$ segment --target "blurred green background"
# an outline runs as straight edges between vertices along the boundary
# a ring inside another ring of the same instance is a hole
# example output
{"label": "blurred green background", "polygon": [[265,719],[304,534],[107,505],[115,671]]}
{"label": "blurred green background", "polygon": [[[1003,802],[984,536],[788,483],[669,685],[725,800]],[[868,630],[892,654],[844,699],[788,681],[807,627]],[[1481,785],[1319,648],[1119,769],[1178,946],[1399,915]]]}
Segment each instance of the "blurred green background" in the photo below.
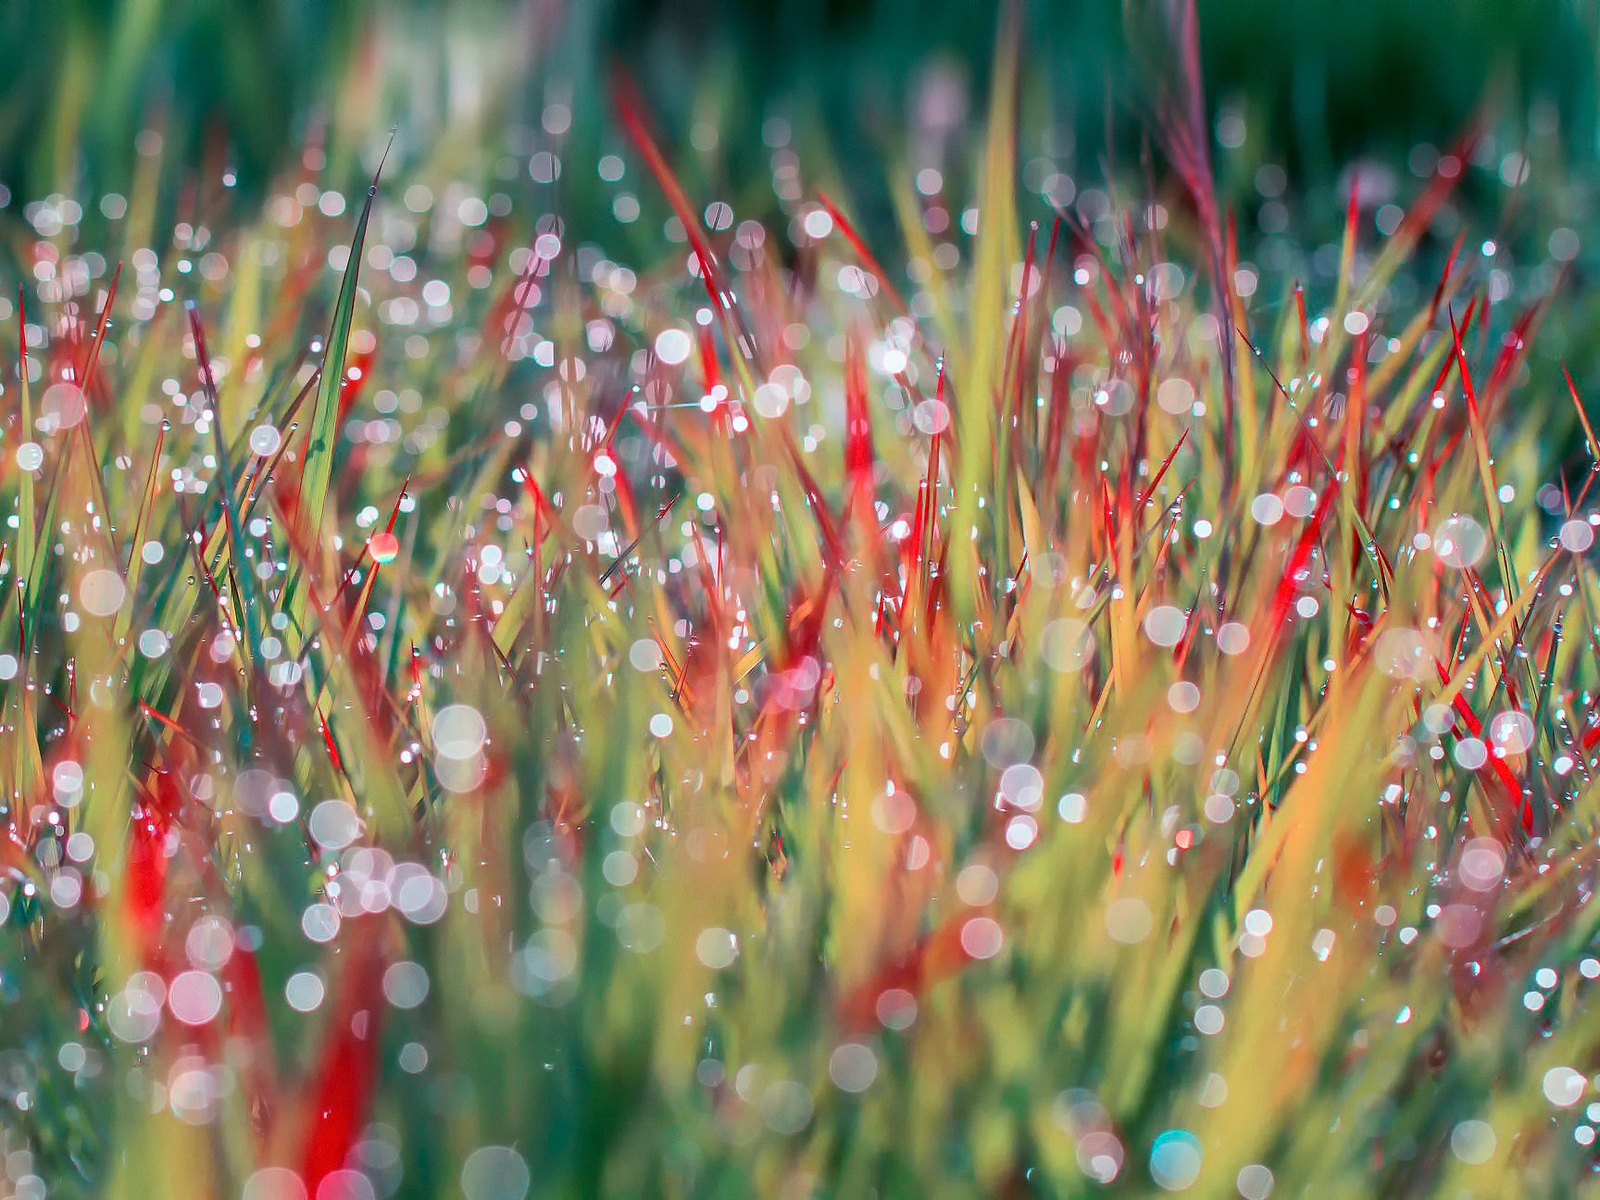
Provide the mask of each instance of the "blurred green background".
{"label": "blurred green background", "polygon": [[[965,115],[979,115],[998,8],[968,0],[524,0],[456,0],[448,4],[307,0],[15,0],[0,9],[0,176],[20,195],[60,186],[63,168],[110,187],[133,159],[133,135],[144,123],[167,123],[194,156],[211,140],[225,144],[245,186],[260,186],[313,126],[340,106],[333,82],[361,55],[385,78],[384,105],[373,118],[426,131],[481,88],[515,118],[536,121],[548,87],[571,91],[579,114],[600,102],[605,68],[620,60],[637,73],[669,131],[684,135],[709,87],[724,96],[725,140],[743,146],[771,111],[798,111],[821,125],[846,162],[898,138],[932,79],[967,97]],[[1563,142],[1573,157],[1592,157],[1597,135],[1595,6],[1570,0],[1363,0],[1334,4],[1295,0],[1207,0],[1199,5],[1209,102],[1247,105],[1253,141],[1282,161],[1298,184],[1323,183],[1356,154],[1399,158],[1418,140],[1444,144],[1486,99],[1515,117],[1537,102],[1559,112]],[[1136,151],[1140,86],[1124,37],[1125,7],[1114,0],[1022,3],[1027,62],[1046,112],[1075,133],[1080,159],[1104,152],[1108,126],[1125,156]],[[82,134],[76,154],[63,147]]]}
{"label": "blurred green background", "polygon": [[[787,222],[802,186],[835,188],[890,268],[903,266],[888,185],[926,167],[941,171],[953,207],[971,203],[999,6],[950,0],[452,0],[451,4],[235,0],[8,0],[0,19],[0,297],[29,272],[36,239],[26,204],[57,191],[81,198],[86,219],[52,235],[112,251],[97,199],[114,192],[152,196],[161,237],[193,209],[219,225],[229,204],[254,219],[268,194],[311,187],[310,203],[364,186],[393,127],[397,139],[384,184],[396,211],[411,183],[478,197],[527,227],[559,214],[575,248],[683,278],[684,250],[658,193],[616,130],[607,89],[615,67],[636,79],[694,202],[727,199],[742,219]],[[1495,251],[1472,256],[1473,288],[1504,302],[1479,328],[1501,334],[1523,308],[1565,288],[1536,339],[1528,383],[1514,402],[1550,404],[1549,443],[1579,447],[1558,371],[1565,360],[1591,400],[1600,398],[1600,322],[1585,282],[1600,257],[1594,209],[1600,124],[1595,5],[1545,0],[1361,0],[1339,3],[1202,0],[1201,47],[1219,188],[1237,219],[1254,324],[1271,329],[1291,282],[1306,282],[1313,314],[1330,299],[1351,164],[1366,182],[1361,254],[1373,254],[1387,222],[1421,190],[1438,154],[1477,119],[1487,132],[1457,194],[1389,293],[1402,315],[1424,302],[1457,234],[1498,242]],[[1152,24],[1145,4],[1030,2],[1018,5],[1023,51],[1019,160],[1028,218],[1047,220],[1049,179],[1071,177],[1072,202],[1094,236],[1111,243],[1107,178],[1130,204],[1141,198],[1147,154],[1158,195],[1174,204],[1149,133],[1149,59],[1126,33]],[[631,1045],[617,1041],[618,1074],[584,1082],[591,1130],[640,1094]],[[535,1018],[534,1053],[562,1047],[576,1026]],[[409,368],[432,385],[453,369],[442,353]],[[498,1031],[467,1045],[481,1062],[505,1050]],[[414,251],[461,267],[460,243]],[[575,1155],[595,1171],[607,1148],[602,1135]],[[328,220],[351,221],[356,207],[335,196]],[[1194,262],[1178,220],[1172,257]],[[419,1156],[431,1153],[426,1131],[406,1131]]]}
{"label": "blurred green background", "polygon": [[[743,217],[781,223],[774,150],[793,151],[803,186],[836,190],[888,264],[901,260],[889,182],[934,165],[957,204],[970,202],[1001,5],[952,0],[456,0],[450,3],[361,0],[20,0],[0,6],[0,200],[0,277],[22,271],[27,250],[21,203],[59,192],[90,198],[133,186],[140,130],[160,130],[158,209],[170,220],[226,175],[233,190],[206,199],[206,212],[237,202],[252,214],[312,143],[328,151],[307,161],[322,185],[353,191],[367,181],[392,127],[398,135],[386,178],[480,179],[562,215],[572,236],[642,266],[677,252],[661,235],[668,211],[636,165],[621,183],[595,175],[602,154],[630,156],[613,118],[609,79],[619,66],[639,84],[674,165],[699,203],[726,198]],[[1201,47],[1219,193],[1237,216],[1241,258],[1260,279],[1257,310],[1280,303],[1291,283],[1304,280],[1313,299],[1331,278],[1353,164],[1365,172],[1363,217],[1370,240],[1420,191],[1434,160],[1476,120],[1486,132],[1470,170],[1394,292],[1402,306],[1429,291],[1458,232],[1497,241],[1504,298],[1530,303],[1554,284],[1550,235],[1581,246],[1563,278],[1572,295],[1543,326],[1530,367],[1538,384],[1554,383],[1565,360],[1586,390],[1600,390],[1600,346],[1586,289],[1600,141],[1600,18],[1593,0],[1200,0]],[[1129,45],[1173,0],[1023,0],[1015,6],[1024,33],[1019,149],[1029,219],[1049,221],[1044,184],[1056,170],[1071,179],[1080,213],[1110,178],[1123,198],[1165,176],[1150,137],[1150,47]],[[530,180],[530,155],[555,150],[567,166],[558,181]],[[644,219],[615,219],[619,188]]]}

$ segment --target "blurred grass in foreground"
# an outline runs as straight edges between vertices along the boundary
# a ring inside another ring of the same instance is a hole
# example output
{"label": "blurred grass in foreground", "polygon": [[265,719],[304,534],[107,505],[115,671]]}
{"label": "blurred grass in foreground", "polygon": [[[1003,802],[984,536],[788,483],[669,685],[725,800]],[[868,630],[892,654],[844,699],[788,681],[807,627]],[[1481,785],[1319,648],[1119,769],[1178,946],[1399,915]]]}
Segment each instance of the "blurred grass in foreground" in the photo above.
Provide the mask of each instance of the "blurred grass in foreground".
{"label": "blurred grass in foreground", "polygon": [[[1521,167],[1479,136],[1414,160],[1386,194],[1353,186],[1345,231],[1302,292],[1241,256],[1236,210],[1211,202],[1211,118],[1174,89],[1153,129],[1183,184],[1053,179],[1018,150],[1015,42],[1002,36],[980,152],[888,170],[904,268],[884,269],[788,123],[766,123],[771,190],[710,191],[690,168],[680,185],[626,84],[598,155],[565,140],[591,114],[553,98],[533,130],[467,122],[419,150],[401,137],[371,201],[324,175],[383,148],[328,127],[245,219],[224,157],[169,193],[159,130],[140,136],[127,191],[28,198],[4,395],[0,757],[9,799],[0,945],[0,1091],[11,1194],[279,1198],[906,1195],[1500,1196],[1573,1194],[1594,1172],[1591,892],[1597,761],[1593,460],[1561,476],[1544,438],[1578,397],[1526,368],[1542,324],[1575,302],[1560,288],[1582,231],[1538,228],[1514,259],[1488,229],[1445,244],[1436,276],[1410,265],[1464,186],[1521,185]],[[633,258],[574,232],[608,211]],[[348,82],[351,111],[377,110],[359,72]],[[1197,82],[1181,35],[1172,77]]]}

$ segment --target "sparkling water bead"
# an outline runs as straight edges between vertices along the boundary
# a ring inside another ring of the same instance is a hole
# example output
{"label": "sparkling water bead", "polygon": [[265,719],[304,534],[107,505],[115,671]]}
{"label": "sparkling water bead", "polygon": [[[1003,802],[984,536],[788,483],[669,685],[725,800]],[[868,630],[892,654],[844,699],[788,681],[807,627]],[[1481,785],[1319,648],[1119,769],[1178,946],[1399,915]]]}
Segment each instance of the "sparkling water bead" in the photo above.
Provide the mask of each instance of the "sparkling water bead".
{"label": "sparkling water bead", "polygon": [[368,547],[375,562],[383,565],[394,561],[398,555],[399,549],[398,539],[391,532],[384,530],[373,534],[368,541]]}

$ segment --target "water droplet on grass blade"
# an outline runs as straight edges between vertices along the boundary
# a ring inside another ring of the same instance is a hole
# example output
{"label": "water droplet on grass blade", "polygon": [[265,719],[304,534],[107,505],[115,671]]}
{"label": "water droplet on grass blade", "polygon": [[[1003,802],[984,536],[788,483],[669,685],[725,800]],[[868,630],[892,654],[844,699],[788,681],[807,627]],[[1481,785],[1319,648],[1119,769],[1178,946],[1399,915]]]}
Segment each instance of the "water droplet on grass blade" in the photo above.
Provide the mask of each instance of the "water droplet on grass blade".
{"label": "water droplet on grass blade", "polygon": [[1477,563],[1487,549],[1487,536],[1479,523],[1470,516],[1459,515],[1444,520],[1432,534],[1432,545],[1435,552],[1446,565],[1459,569],[1464,569]]}
{"label": "water droplet on grass blade", "polygon": [[256,1171],[247,1180],[241,1194],[241,1200],[307,1200],[307,1190],[299,1175],[289,1168],[281,1167],[267,1167]]}
{"label": "water droplet on grass blade", "polygon": [[370,1180],[360,1172],[342,1167],[325,1175],[318,1186],[314,1200],[377,1200],[377,1194]]}
{"label": "water droplet on grass blade", "polygon": [[1074,618],[1061,618],[1046,624],[1041,637],[1041,650],[1046,663],[1054,670],[1064,673],[1076,671],[1088,664],[1094,656],[1095,645],[1091,631],[1085,623]]}
{"label": "water droplet on grass blade", "polygon": [[438,755],[443,758],[457,760],[468,760],[478,753],[486,741],[487,729],[484,719],[477,709],[465,704],[451,704],[439,710],[432,723],[432,736]]}
{"label": "water droplet on grass blade", "polygon": [[623,947],[637,954],[649,953],[661,945],[666,931],[666,922],[660,910],[652,904],[642,902],[627,905],[619,911],[616,926],[616,934]]}
{"label": "water droplet on grass blade", "polygon": [[161,1011],[164,995],[159,996],[129,980],[129,985],[112,997],[107,1004],[106,1012],[107,1022],[113,1034],[121,1041],[131,1043],[142,1043],[151,1037],[160,1023]]}
{"label": "water droplet on grass blade", "polygon": [[1587,1082],[1584,1075],[1568,1066],[1557,1066],[1545,1072],[1542,1082],[1542,1091],[1548,1101],[1554,1106],[1560,1108],[1570,1108],[1579,1103],[1583,1096]]}
{"label": "water droplet on grass blade", "polygon": [[1436,919],[1436,928],[1441,942],[1452,949],[1462,950],[1473,946],[1477,941],[1483,926],[1482,914],[1473,905],[1458,903],[1444,906]]}
{"label": "water droplet on grass blade", "polygon": [[780,1134],[797,1134],[810,1123],[813,1110],[813,1104],[809,1091],[800,1083],[790,1080],[780,1080],[769,1085],[762,1094],[760,1104],[763,1119],[771,1130]]}
{"label": "water droplet on grass blade", "polygon": [[1594,539],[1593,529],[1586,521],[1574,519],[1566,522],[1562,525],[1559,534],[1559,541],[1563,548],[1574,553],[1581,553],[1587,550],[1593,545]]}
{"label": "water droplet on grass blade", "polygon": [[1527,752],[1533,745],[1535,734],[1533,722],[1527,714],[1516,710],[1508,710],[1497,714],[1490,720],[1490,736],[1496,747],[1507,754],[1521,754]]}
{"label": "water droplet on grass blade", "polygon": [[126,597],[126,588],[119,573],[110,569],[100,568],[86,573],[80,582],[78,590],[80,603],[87,612],[100,617],[108,617],[119,611]]}
{"label": "water droplet on grass blade", "polygon": [[602,863],[602,873],[608,883],[615,887],[624,887],[633,882],[638,873],[638,861],[632,853],[622,850],[608,852]]}
{"label": "water droplet on grass blade", "polygon": [[1250,636],[1248,628],[1240,622],[1224,622],[1217,630],[1216,638],[1219,650],[1224,654],[1233,656],[1242,654],[1249,648]]}
{"label": "water droplet on grass blade", "polygon": [[83,391],[75,384],[63,381],[53,384],[45,391],[42,399],[41,410],[48,427],[58,430],[74,427],[84,418],[86,407]]}
{"label": "water droplet on grass blade", "polygon": [[629,662],[634,669],[641,672],[653,672],[660,669],[663,661],[660,649],[657,643],[651,638],[642,638],[634,641],[629,648]]}
{"label": "water droplet on grass blade", "polygon": [[1453,1128],[1450,1138],[1451,1150],[1458,1159],[1470,1165],[1478,1165],[1489,1161],[1495,1153],[1497,1141],[1494,1131],[1486,1121],[1470,1119],[1459,1123]]}
{"label": "water droplet on grass blade", "polygon": [[399,552],[399,541],[393,533],[385,530],[373,533],[368,540],[368,548],[375,562],[385,564],[395,561]]}
{"label": "water droplet on grass blade", "polygon": [[207,1024],[216,1017],[221,1008],[223,997],[221,987],[211,974],[199,970],[190,970],[179,973],[173,980],[167,999],[168,1006],[176,1018],[185,1025],[196,1026]]}
{"label": "water droplet on grass blade", "polygon": [[249,438],[249,446],[253,453],[262,457],[269,457],[278,451],[282,443],[282,437],[277,428],[269,424],[263,424],[255,427],[251,432]]}
{"label": "water droplet on grass blade", "polygon": [[988,917],[975,917],[966,921],[961,928],[960,937],[962,948],[971,957],[977,959],[989,959],[999,953],[1004,941],[1003,931],[999,923]]}
{"label": "water droplet on grass blade", "polygon": [[829,1061],[829,1075],[836,1086],[849,1093],[860,1093],[866,1091],[873,1083],[878,1072],[877,1058],[871,1048],[859,1043],[843,1043],[834,1050]]}
{"label": "water droplet on grass blade", "polygon": [[654,346],[657,357],[663,362],[670,365],[681,364],[688,358],[692,348],[692,342],[689,334],[682,329],[668,328],[660,333],[655,340]]}
{"label": "water droplet on grass blade", "polygon": [[1461,738],[1455,747],[1454,756],[1457,763],[1465,769],[1475,770],[1484,766],[1488,759],[1488,749],[1483,741],[1475,737]]}
{"label": "water droplet on grass blade", "polygon": [[491,1145],[481,1147],[468,1156],[462,1168],[460,1180],[462,1190],[468,1200],[522,1200],[530,1185],[530,1172],[521,1154],[510,1146]]}
{"label": "water droplet on grass blade", "polygon": [[1483,892],[1493,890],[1499,882],[1505,867],[1506,859],[1504,851],[1496,840],[1489,838],[1476,838],[1469,842],[1461,854],[1458,870],[1462,883],[1472,890]]}
{"label": "water droplet on grass blade", "polygon": [[1150,1159],[1151,1176],[1159,1186],[1168,1191],[1182,1191],[1192,1186],[1199,1176],[1202,1164],[1201,1146],[1197,1137],[1185,1130],[1170,1130],[1158,1136],[1153,1143]]}
{"label": "water droplet on grass blade", "polygon": [[360,834],[361,822],[355,811],[346,801],[339,799],[330,799],[317,804],[312,810],[308,824],[313,838],[326,850],[340,850],[351,844]]}
{"label": "water droplet on grass blade", "polygon": [[1260,525],[1269,526],[1277,524],[1284,516],[1284,505],[1278,497],[1270,493],[1257,495],[1252,501],[1250,510],[1252,518]]}
{"label": "water droplet on grass blade", "polygon": [[733,934],[725,928],[711,927],[702,931],[695,941],[696,957],[707,967],[719,970],[730,966],[737,956],[737,943]]}
{"label": "water droplet on grass blade", "polygon": [[200,917],[191,927],[185,940],[185,954],[195,968],[208,971],[220,970],[229,961],[234,951],[235,943],[233,927],[225,918],[214,915]]}
{"label": "water droplet on grass blade", "polygon": [[1187,623],[1187,617],[1183,610],[1171,605],[1158,605],[1150,610],[1144,618],[1143,627],[1146,635],[1152,643],[1164,647],[1173,647],[1182,639]]}
{"label": "water droplet on grass blade", "polygon": [[1058,816],[1065,822],[1069,824],[1079,824],[1084,820],[1087,814],[1087,798],[1084,794],[1077,792],[1068,792],[1061,796],[1057,804]]}
{"label": "water droplet on grass blade", "polygon": [[340,924],[340,917],[337,909],[328,904],[319,902],[309,905],[302,914],[300,923],[302,931],[309,940],[319,943],[329,942],[337,935]]}
{"label": "water droplet on grass blade", "polygon": [[1137,897],[1125,897],[1111,903],[1106,910],[1105,925],[1108,933],[1113,940],[1125,945],[1134,945],[1143,941],[1150,933],[1154,924],[1153,914],[1145,901]]}
{"label": "water droplet on grass blade", "polygon": [[1194,387],[1188,380],[1174,377],[1163,381],[1156,390],[1156,400],[1159,407],[1165,412],[1172,415],[1184,415],[1189,413],[1193,406],[1195,395]]}
{"label": "water droplet on grass blade", "polygon": [[1200,690],[1194,683],[1187,681],[1179,681],[1170,686],[1167,693],[1168,704],[1175,711],[1181,713],[1192,713],[1199,707],[1201,696]]}
{"label": "water droplet on grass blade", "polygon": [[403,1009],[414,1009],[424,1002],[430,990],[430,981],[426,969],[416,962],[404,960],[391,964],[385,971],[382,984],[385,997],[393,1006]]}
{"label": "water droplet on grass blade", "polygon": [[320,1006],[325,994],[325,986],[320,977],[310,971],[300,971],[291,975],[285,985],[285,998],[290,1007],[301,1013],[313,1011]]}
{"label": "water droplet on grass blade", "polygon": [[1275,1180],[1270,1169],[1260,1164],[1250,1164],[1240,1169],[1236,1178],[1236,1187],[1243,1200],[1268,1200],[1272,1193]]}

